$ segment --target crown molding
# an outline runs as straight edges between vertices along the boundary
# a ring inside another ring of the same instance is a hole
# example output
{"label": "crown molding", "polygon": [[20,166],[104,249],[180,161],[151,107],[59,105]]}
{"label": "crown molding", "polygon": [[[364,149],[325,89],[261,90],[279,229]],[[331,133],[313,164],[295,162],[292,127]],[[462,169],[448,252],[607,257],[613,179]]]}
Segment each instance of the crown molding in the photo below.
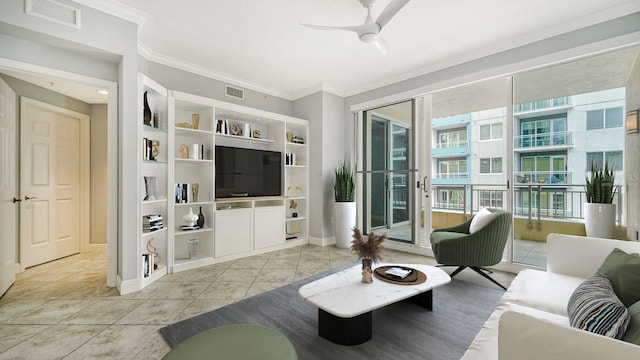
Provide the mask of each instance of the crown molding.
{"label": "crown molding", "polygon": [[340,97],[346,97],[346,92],[323,82],[299,91],[294,94],[291,100],[297,100],[310,95],[320,92],[327,92]]}
{"label": "crown molding", "polygon": [[238,78],[212,70],[212,69],[160,54],[155,52],[142,43],[138,41],[138,53],[147,60],[153,62],[185,71],[233,85],[285,99],[290,101],[294,99],[290,94],[277,89],[268,87],[246,80]]}

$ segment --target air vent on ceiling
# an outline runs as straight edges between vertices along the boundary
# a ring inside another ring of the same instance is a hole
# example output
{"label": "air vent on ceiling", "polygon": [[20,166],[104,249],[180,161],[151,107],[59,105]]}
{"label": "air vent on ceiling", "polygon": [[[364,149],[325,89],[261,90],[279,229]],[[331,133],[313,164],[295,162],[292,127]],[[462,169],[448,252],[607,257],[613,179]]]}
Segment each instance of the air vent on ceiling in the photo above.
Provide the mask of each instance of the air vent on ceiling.
{"label": "air vent on ceiling", "polygon": [[225,85],[225,95],[229,97],[235,98],[240,100],[244,100],[244,89],[239,88],[228,85]]}
{"label": "air vent on ceiling", "polygon": [[25,0],[25,12],[28,14],[40,17],[52,21],[80,29],[81,25],[80,20],[80,10],[53,0]]}

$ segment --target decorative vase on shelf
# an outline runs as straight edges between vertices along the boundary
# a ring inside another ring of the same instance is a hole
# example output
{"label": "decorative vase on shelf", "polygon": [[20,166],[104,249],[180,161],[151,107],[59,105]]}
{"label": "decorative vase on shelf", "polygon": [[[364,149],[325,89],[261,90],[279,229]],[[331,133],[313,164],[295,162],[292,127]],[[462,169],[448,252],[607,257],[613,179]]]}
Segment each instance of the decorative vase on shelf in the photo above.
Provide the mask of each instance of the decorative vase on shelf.
{"label": "decorative vase on shelf", "polygon": [[190,212],[183,216],[183,220],[185,221],[187,226],[193,226],[195,225],[197,220],[198,220],[198,215],[194,214],[192,209],[190,206],[189,211]]}
{"label": "decorative vase on shelf", "polygon": [[146,91],[145,90],[143,100],[144,98],[143,118],[144,124],[147,125],[151,125],[152,117],[151,112],[148,101],[148,96]]}
{"label": "decorative vase on shelf", "polygon": [[143,200],[148,201],[156,200],[157,198],[158,191],[157,178],[154,176],[144,176],[145,188],[146,194]]}
{"label": "decorative vase on shelf", "polygon": [[204,216],[202,213],[202,207],[200,207],[197,221],[196,223],[199,228],[203,228],[204,224],[205,221]]}

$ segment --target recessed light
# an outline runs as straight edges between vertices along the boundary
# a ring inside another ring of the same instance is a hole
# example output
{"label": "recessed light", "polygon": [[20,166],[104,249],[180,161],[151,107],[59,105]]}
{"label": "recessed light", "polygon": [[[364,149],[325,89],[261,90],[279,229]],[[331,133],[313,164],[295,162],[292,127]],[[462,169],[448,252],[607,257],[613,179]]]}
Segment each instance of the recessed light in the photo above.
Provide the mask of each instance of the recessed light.
{"label": "recessed light", "polygon": [[104,95],[108,95],[109,94],[107,90],[101,89],[96,91],[98,92],[97,93]]}

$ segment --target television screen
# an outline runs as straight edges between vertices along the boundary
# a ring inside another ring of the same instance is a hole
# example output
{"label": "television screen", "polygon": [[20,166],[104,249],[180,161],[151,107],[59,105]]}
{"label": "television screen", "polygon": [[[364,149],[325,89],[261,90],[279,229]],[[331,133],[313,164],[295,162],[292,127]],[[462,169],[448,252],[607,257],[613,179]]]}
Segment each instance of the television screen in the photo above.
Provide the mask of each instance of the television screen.
{"label": "television screen", "polygon": [[282,171],[281,162],[282,156],[281,152],[220,146],[215,146],[215,198],[221,198],[234,197],[277,196],[281,195],[281,177]]}

